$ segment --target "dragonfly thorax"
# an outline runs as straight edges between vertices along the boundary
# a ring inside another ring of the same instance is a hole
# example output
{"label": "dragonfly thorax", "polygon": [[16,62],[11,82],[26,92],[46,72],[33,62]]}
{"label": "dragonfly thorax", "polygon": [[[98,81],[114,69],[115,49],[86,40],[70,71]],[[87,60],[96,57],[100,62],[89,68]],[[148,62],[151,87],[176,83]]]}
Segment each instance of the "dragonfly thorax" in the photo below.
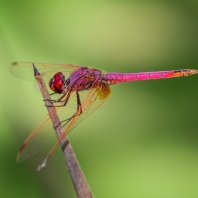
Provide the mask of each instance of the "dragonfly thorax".
{"label": "dragonfly thorax", "polygon": [[62,72],[57,72],[59,73],[56,73],[52,79],[50,79],[49,83],[49,87],[56,93],[62,94],[66,92],[67,90],[67,88],[69,84],[69,79],[66,80],[65,77]]}

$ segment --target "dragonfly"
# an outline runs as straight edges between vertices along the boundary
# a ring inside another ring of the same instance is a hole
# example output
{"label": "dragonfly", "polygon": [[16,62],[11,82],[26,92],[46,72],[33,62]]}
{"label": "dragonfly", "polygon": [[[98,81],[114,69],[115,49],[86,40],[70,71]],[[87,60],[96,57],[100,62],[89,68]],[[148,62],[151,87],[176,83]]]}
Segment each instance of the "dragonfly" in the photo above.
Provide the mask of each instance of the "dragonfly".
{"label": "dragonfly", "polygon": [[[53,92],[50,94],[55,98],[51,100],[57,111],[64,129],[64,133],[61,137],[65,136],[77,126],[82,121],[89,115],[105,103],[107,102],[111,95],[111,91],[110,86],[116,84],[127,82],[163,79],[193,75],[198,73],[198,70],[192,69],[186,69],[162,71],[131,73],[104,72],[98,69],[70,64],[55,64],[23,62],[14,62],[10,68],[12,73],[16,76],[30,80],[34,80],[33,69],[32,65],[35,65],[45,81],[49,85],[48,89]],[[22,162],[34,155],[44,147],[49,142],[57,138],[54,131],[49,115],[47,115],[43,120],[32,132],[26,139],[19,150],[17,156],[17,162]],[[60,143],[61,139],[58,140]]]}

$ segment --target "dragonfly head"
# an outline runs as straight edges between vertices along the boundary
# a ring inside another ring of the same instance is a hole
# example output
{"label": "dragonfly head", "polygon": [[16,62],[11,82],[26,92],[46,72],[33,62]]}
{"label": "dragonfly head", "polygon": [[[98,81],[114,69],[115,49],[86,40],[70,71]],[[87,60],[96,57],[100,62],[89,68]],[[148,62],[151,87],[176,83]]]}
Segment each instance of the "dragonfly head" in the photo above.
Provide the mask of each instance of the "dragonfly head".
{"label": "dragonfly head", "polygon": [[64,94],[67,90],[67,88],[69,84],[69,79],[66,80],[65,77],[62,72],[59,72],[55,74],[53,78],[51,78],[49,82],[49,86],[55,93]]}

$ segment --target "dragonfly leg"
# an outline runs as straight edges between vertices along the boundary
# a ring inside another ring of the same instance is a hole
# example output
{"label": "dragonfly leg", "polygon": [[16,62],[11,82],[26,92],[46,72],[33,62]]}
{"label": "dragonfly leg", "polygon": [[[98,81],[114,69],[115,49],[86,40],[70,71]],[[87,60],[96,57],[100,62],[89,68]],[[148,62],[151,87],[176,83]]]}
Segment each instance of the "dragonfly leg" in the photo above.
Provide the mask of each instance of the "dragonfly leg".
{"label": "dragonfly leg", "polygon": [[76,91],[77,101],[77,110],[75,114],[69,118],[65,120],[61,121],[61,123],[65,122],[63,126],[63,127],[73,118],[80,115],[82,112],[82,107],[80,97],[78,91]]}
{"label": "dragonfly leg", "polygon": [[57,102],[55,101],[57,100],[47,99],[42,100],[45,101],[49,101],[53,103]]}
{"label": "dragonfly leg", "polygon": [[[47,99],[42,100],[45,101],[49,101],[53,103],[60,102],[62,102],[60,100],[64,97],[65,97],[66,94],[62,94],[64,95],[62,96],[57,100]],[[52,93],[48,95],[50,95],[50,96],[55,94],[57,93]]]}
{"label": "dragonfly leg", "polygon": [[[55,107],[61,107],[66,105],[70,97],[71,93],[71,91],[69,92],[62,95],[64,96],[62,96],[57,100],[49,100],[53,103],[65,102],[63,103],[65,104],[57,105],[53,105]],[[48,105],[46,106],[48,107],[52,107],[52,105]],[[62,100],[66,95],[66,97],[62,102]]]}
{"label": "dragonfly leg", "polygon": [[50,95],[50,96],[58,93],[52,93],[48,95]]}
{"label": "dragonfly leg", "polygon": [[[45,99],[42,101],[51,101],[53,103],[57,101],[58,100]],[[52,94],[48,94],[51,96],[56,94],[58,93],[50,93]]]}

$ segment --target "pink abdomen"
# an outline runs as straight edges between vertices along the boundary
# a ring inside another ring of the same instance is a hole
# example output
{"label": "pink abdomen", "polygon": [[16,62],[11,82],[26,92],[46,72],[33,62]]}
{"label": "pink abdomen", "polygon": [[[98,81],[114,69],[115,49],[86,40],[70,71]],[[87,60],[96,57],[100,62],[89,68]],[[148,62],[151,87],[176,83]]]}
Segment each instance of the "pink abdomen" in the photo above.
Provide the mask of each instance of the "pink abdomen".
{"label": "pink abdomen", "polygon": [[197,73],[197,70],[191,69],[184,69],[180,70],[162,71],[153,72],[149,72],[131,73],[108,73],[104,75],[104,77],[110,85],[115,84],[126,82],[136,81],[143,80],[151,80],[165,78],[170,78],[183,76],[187,76],[192,75]]}

